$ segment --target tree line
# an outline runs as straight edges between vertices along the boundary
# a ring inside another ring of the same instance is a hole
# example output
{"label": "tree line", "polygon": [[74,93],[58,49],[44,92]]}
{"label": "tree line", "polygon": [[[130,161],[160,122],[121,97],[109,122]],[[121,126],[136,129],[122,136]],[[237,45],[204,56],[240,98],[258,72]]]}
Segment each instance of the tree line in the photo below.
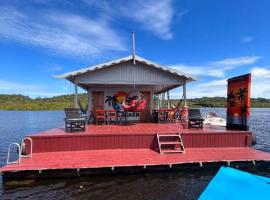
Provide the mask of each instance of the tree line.
{"label": "tree line", "polygon": [[[27,96],[21,95],[15,95],[0,94],[0,110],[62,110],[67,107],[74,107],[74,95],[64,95],[56,96],[48,98],[31,98]],[[226,108],[226,97],[203,97],[201,98],[195,98],[187,100],[189,107],[199,107],[195,104],[210,104],[215,107]],[[251,107],[262,108],[270,108],[270,99],[262,98],[251,98]],[[88,97],[86,93],[82,94],[78,94],[78,98],[79,98],[83,105],[87,105]],[[177,103],[177,99],[173,100],[172,99],[172,103]]]}

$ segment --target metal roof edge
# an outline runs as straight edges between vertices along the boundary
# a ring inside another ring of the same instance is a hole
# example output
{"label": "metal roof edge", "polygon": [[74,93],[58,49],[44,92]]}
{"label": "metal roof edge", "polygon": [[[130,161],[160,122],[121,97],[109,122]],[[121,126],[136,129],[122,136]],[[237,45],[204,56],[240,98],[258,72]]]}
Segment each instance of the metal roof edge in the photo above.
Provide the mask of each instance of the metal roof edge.
{"label": "metal roof edge", "polygon": [[[103,63],[80,69],[81,70],[77,70],[58,75],[53,75],[54,78],[67,78],[81,74],[99,69],[101,68],[108,67],[115,64],[119,64],[119,63],[128,61],[133,59],[133,56],[131,55],[124,57],[110,61]],[[178,75],[179,76],[183,76],[189,80],[191,81],[196,80],[196,78],[188,74],[173,68],[167,67],[161,65],[146,59],[137,55],[135,55],[135,60],[146,64],[148,65],[167,72]]]}

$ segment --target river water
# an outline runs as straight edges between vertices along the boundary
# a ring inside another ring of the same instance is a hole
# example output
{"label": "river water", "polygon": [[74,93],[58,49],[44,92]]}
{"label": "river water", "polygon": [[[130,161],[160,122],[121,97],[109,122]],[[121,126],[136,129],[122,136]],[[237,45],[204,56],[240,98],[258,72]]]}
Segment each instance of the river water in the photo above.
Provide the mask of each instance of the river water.
{"label": "river water", "polygon": [[[0,199],[93,199],[145,199],[149,200],[154,199],[166,200],[175,199],[197,199],[201,193],[218,170],[205,170],[161,172],[137,174],[133,175],[121,175],[99,176],[59,179],[51,179],[32,181],[20,181],[14,184],[2,184],[2,180],[0,177]],[[26,135],[52,128],[63,126],[63,121],[64,113],[61,111],[0,111],[0,166],[5,165],[8,145],[13,142],[18,142]],[[257,140],[256,148],[265,151],[270,152],[270,109],[251,109],[250,128],[256,134]],[[270,169],[266,169],[257,171],[250,168],[251,172],[256,174],[270,177]],[[220,116],[225,117],[225,109],[216,109]]]}

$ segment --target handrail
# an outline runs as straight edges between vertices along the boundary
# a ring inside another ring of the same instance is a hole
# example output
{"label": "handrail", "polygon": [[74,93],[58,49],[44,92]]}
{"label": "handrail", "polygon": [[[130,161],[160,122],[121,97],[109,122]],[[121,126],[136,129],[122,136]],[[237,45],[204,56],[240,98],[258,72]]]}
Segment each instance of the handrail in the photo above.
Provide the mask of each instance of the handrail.
{"label": "handrail", "polygon": [[[31,138],[30,137],[26,137],[21,141],[21,157],[32,157],[33,147],[33,142]],[[23,149],[25,146],[25,140],[29,140],[30,142],[30,154],[26,155],[23,155],[22,152],[23,154]]]}
{"label": "handrail", "polygon": [[[8,150],[7,159],[7,164],[20,164],[21,158],[21,148],[19,144],[17,143],[11,143],[9,146]],[[17,146],[18,150],[18,152],[19,156],[17,161],[12,161],[8,160],[10,159],[10,150],[12,145],[13,145]]]}

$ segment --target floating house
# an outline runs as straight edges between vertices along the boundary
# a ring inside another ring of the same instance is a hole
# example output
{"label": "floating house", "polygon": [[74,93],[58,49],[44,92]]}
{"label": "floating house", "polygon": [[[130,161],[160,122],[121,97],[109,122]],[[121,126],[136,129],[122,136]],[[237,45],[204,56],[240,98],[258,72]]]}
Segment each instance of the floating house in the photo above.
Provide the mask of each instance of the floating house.
{"label": "floating house", "polygon": [[[186,85],[195,79],[190,75],[158,64],[133,54],[123,58],[57,76],[57,78],[64,78],[73,83],[75,87],[75,108],[79,103],[77,95],[78,87],[82,88],[88,92],[88,109],[89,123],[82,127],[77,119],[64,119],[69,123],[80,130],[70,132],[62,127],[30,135],[18,143],[10,144],[7,159],[7,165],[0,168],[4,180],[52,177],[60,177],[116,173],[174,169],[179,170],[186,168],[218,167],[223,165],[236,167],[241,166],[265,166],[270,164],[270,154],[256,150],[252,148],[252,132],[247,130],[230,130],[225,127],[211,126],[203,126],[201,121],[198,117],[186,116],[187,106],[186,98],[187,94]],[[167,92],[175,88],[184,95],[181,104],[165,107],[156,102],[158,95]],[[18,158],[11,162],[10,149],[18,147]],[[102,123],[97,123],[100,118]]]}
{"label": "floating house", "polygon": [[154,102],[154,96],[179,87],[179,92],[183,93],[183,102],[186,106],[186,84],[195,80],[192,76],[177,70],[162,66],[158,64],[135,55],[131,55],[122,58],[76,71],[57,76],[57,78],[64,78],[73,83],[75,87],[75,106],[78,106],[77,87],[81,87],[88,92],[89,107],[89,111],[101,110],[106,109],[104,110],[112,109],[112,105],[106,102],[106,97],[116,96],[121,99],[121,96],[129,93],[135,90],[143,94],[146,104],[145,108],[140,112],[138,114],[137,118],[131,117],[127,119],[137,120],[143,122],[151,122],[151,113],[155,109],[156,102]]}

